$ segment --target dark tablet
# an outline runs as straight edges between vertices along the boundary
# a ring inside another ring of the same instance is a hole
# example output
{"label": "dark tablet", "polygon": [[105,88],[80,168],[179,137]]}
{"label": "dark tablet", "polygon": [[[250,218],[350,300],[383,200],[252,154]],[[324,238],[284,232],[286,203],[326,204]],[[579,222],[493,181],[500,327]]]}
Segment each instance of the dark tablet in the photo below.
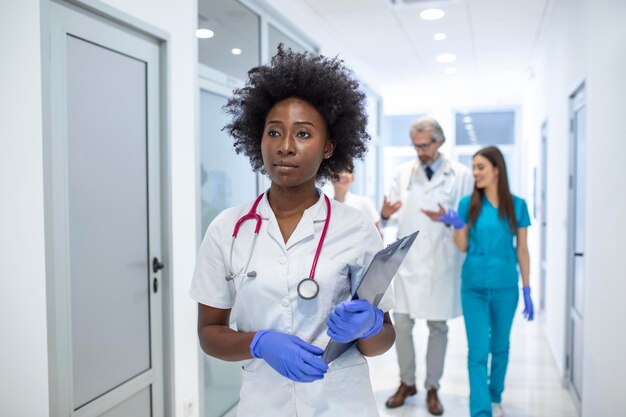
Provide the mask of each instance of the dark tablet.
{"label": "dark tablet", "polygon": [[[365,273],[353,290],[352,299],[365,299],[371,302],[374,306],[378,306],[382,298],[419,232],[418,231],[398,240],[377,253],[368,267]],[[342,343],[331,340],[323,353],[322,358],[328,364],[350,348],[355,342]]]}

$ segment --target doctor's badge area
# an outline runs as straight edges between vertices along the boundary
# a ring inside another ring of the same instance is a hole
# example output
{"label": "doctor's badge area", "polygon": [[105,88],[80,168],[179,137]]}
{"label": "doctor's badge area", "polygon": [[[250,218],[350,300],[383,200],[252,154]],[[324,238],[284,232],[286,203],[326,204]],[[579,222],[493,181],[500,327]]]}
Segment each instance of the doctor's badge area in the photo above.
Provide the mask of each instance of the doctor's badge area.
{"label": "doctor's badge area", "polygon": [[[224,277],[227,281],[231,281],[238,277],[245,278],[256,278],[258,272],[254,271],[248,271],[250,261],[253,255],[259,233],[262,223],[262,218],[257,212],[258,205],[265,194],[263,192],[255,201],[249,212],[238,220],[234,226],[229,257],[229,267],[230,273]],[[321,251],[326,235],[331,215],[331,207],[329,198],[324,195],[327,210],[327,214],[324,225],[308,277],[302,279],[297,286],[297,290],[299,297],[305,300],[310,300],[315,298],[319,293],[319,285],[315,279],[315,272]],[[255,220],[254,235],[245,259],[240,269],[236,273],[233,267],[233,252],[236,239],[242,224],[249,220]]]}

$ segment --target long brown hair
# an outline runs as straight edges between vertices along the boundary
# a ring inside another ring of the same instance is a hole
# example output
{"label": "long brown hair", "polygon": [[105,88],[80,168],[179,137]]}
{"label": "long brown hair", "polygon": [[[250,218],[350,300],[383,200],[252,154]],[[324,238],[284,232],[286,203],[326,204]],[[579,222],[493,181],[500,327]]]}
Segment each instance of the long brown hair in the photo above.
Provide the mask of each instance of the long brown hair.
{"label": "long brown hair", "polygon": [[[496,146],[490,146],[480,150],[474,154],[473,158],[479,155],[487,159],[494,167],[498,169],[498,213],[500,218],[508,220],[509,226],[512,233],[516,233],[517,228],[517,224],[512,195],[509,188],[507,171],[505,161],[502,153]],[[482,208],[482,204],[484,193],[484,189],[480,189],[474,184],[474,189],[471,197],[469,211],[469,225],[475,224]]]}

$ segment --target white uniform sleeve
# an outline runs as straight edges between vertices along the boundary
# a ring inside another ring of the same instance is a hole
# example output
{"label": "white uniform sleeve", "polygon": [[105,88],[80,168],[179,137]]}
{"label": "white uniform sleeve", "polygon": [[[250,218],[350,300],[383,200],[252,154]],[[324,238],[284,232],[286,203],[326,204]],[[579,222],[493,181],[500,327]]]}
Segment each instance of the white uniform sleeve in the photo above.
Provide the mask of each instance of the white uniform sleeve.
{"label": "white uniform sleeve", "polygon": [[225,277],[228,273],[226,264],[227,254],[225,251],[229,249],[231,245],[226,241],[230,237],[228,233],[220,232],[220,226],[224,221],[224,211],[209,225],[202,243],[198,252],[195,269],[189,293],[192,298],[199,303],[216,308],[227,309],[232,308],[235,298],[235,289],[232,281],[226,281]]}
{"label": "white uniform sleeve", "polygon": [[[377,252],[383,249],[383,245],[380,234],[374,224],[368,222],[362,225],[360,235],[357,241],[359,250],[355,268],[351,272],[355,278],[360,279],[367,269]],[[390,286],[383,296],[378,306],[384,313],[390,310],[395,306],[395,299],[393,295],[392,287]]]}

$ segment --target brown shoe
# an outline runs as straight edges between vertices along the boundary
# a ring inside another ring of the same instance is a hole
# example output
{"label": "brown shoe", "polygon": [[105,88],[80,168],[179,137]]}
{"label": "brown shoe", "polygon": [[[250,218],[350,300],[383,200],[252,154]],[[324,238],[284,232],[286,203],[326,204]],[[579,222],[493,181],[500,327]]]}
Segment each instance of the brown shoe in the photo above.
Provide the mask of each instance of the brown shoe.
{"label": "brown shoe", "polygon": [[396,393],[391,396],[385,403],[386,407],[391,408],[395,408],[404,405],[405,401],[407,397],[415,395],[417,392],[416,385],[407,385],[404,383],[402,381]]}
{"label": "brown shoe", "polygon": [[433,415],[438,416],[442,415],[444,411],[443,407],[438,397],[437,390],[432,388],[427,391],[427,398],[426,400],[429,413]]}

